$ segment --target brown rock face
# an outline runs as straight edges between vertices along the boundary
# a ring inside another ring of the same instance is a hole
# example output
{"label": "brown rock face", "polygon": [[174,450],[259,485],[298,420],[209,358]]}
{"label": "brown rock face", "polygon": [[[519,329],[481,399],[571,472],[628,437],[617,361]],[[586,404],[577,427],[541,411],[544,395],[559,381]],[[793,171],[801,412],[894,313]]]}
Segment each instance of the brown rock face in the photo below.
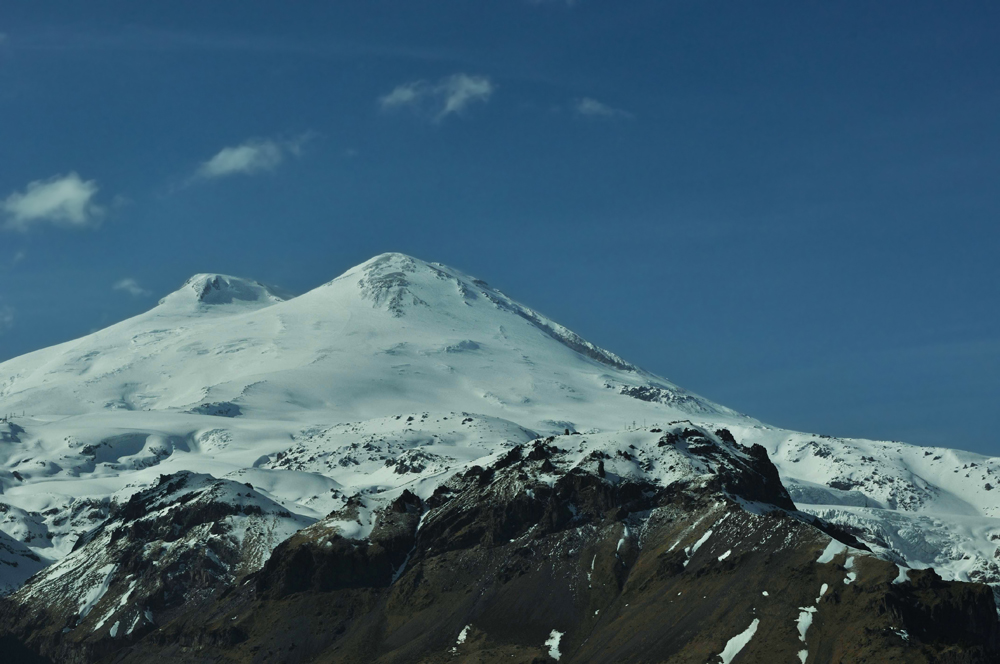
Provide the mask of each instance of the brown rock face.
{"label": "brown rock face", "polygon": [[[542,442],[528,449],[513,451],[488,468],[475,468],[448,481],[426,502],[407,492],[381,512],[367,540],[341,538],[336,524],[354,518],[348,509],[304,529],[279,546],[263,568],[220,592],[209,593],[153,630],[109,641],[93,660],[59,645],[57,633],[34,639],[39,613],[28,606],[7,607],[2,620],[9,639],[60,661],[146,662],[663,662],[691,663],[720,662],[724,651],[732,662],[985,662],[1000,662],[1000,631],[992,591],[984,585],[943,581],[931,571],[913,572],[900,584],[897,566],[831,540],[817,525],[793,511],[766,455],[752,449],[721,474],[663,486],[601,475],[602,458],[571,468],[558,446]],[[694,434],[668,443],[716,454]]]}

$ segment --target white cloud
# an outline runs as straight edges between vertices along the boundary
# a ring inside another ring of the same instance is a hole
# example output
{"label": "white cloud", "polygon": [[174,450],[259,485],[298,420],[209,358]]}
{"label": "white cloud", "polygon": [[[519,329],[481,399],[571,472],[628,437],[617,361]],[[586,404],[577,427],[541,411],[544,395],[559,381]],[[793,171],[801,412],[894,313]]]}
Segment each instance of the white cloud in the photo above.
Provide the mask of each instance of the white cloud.
{"label": "white cloud", "polygon": [[469,76],[462,74],[458,74],[445,79],[442,84],[444,95],[444,107],[440,114],[440,118],[452,113],[460,113],[470,104],[478,101],[487,102],[494,90],[494,86],[488,78],[480,76]]}
{"label": "white cloud", "polygon": [[578,114],[589,117],[606,118],[621,118],[630,119],[634,117],[632,113],[624,110],[611,107],[593,98],[586,97],[576,101],[574,105],[574,109]]}
{"label": "white cloud", "polygon": [[298,156],[301,152],[302,145],[312,136],[307,134],[291,140],[251,139],[237,146],[226,147],[200,166],[196,174],[199,178],[210,179],[240,174],[249,175],[275,170],[289,155]]}
{"label": "white cloud", "polygon": [[135,297],[146,296],[152,295],[150,291],[141,287],[137,280],[133,278],[123,278],[117,282],[111,287],[115,290],[124,291]]}
{"label": "white cloud", "polygon": [[57,176],[45,181],[40,180],[29,183],[24,191],[11,193],[0,205],[6,219],[5,227],[13,230],[26,231],[34,225],[49,223],[59,226],[80,228],[97,225],[104,212],[103,208],[92,201],[99,189],[95,181],[83,181],[75,171],[63,176]]}
{"label": "white cloud", "polygon": [[422,81],[417,81],[397,86],[392,92],[380,98],[380,103],[383,109],[388,109],[418,103],[429,91],[428,85]]}
{"label": "white cloud", "polygon": [[437,82],[415,81],[400,85],[378,100],[382,109],[387,111],[402,108],[409,108],[419,113],[428,114],[435,121],[439,122],[449,115],[461,113],[473,103],[486,103],[495,91],[495,86],[488,77],[459,73],[441,79]]}

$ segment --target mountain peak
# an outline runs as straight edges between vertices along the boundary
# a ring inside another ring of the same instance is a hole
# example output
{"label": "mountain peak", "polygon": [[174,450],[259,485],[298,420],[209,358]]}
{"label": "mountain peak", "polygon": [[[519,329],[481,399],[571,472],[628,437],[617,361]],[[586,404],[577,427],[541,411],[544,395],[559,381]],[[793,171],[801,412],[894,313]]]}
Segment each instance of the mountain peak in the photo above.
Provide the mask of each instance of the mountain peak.
{"label": "mountain peak", "polygon": [[373,308],[387,310],[393,317],[400,318],[421,311],[432,311],[439,316],[447,316],[453,319],[467,318],[469,310],[502,312],[503,316],[495,320],[502,328],[502,319],[511,314],[578,353],[607,366],[626,371],[640,371],[637,367],[611,352],[592,344],[570,330],[535,311],[517,302],[484,281],[440,263],[430,263],[401,253],[391,252],[381,254],[349,270],[326,286],[332,287],[343,286],[353,282],[361,299],[372,303]]}
{"label": "mountain peak", "polygon": [[162,299],[159,304],[210,305],[208,306],[237,304],[244,305],[266,306],[291,299],[292,295],[281,289],[252,280],[228,275],[212,273],[201,273],[193,276],[184,283],[181,288]]}
{"label": "mountain peak", "polygon": [[385,253],[368,260],[350,273],[362,275],[357,283],[363,298],[371,301],[377,306],[384,306],[396,317],[401,317],[409,306],[428,306],[429,293],[423,293],[423,299],[418,293],[427,280],[428,275],[432,284],[437,279],[454,281],[457,285],[460,281],[454,274],[449,274],[423,261],[401,253]]}

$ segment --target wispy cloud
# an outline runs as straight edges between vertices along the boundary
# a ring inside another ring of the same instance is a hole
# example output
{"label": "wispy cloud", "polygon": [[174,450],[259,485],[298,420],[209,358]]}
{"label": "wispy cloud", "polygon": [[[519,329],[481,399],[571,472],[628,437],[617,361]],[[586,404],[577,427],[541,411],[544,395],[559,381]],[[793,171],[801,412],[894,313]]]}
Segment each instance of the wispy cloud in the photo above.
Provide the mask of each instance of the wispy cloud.
{"label": "wispy cloud", "polygon": [[611,119],[615,118],[626,119],[630,119],[635,118],[633,114],[625,110],[612,107],[588,96],[580,99],[576,100],[573,107],[575,112],[583,116],[595,118],[604,118]]}
{"label": "wispy cloud", "polygon": [[118,281],[112,286],[113,290],[126,292],[135,297],[144,297],[152,294],[150,291],[140,286],[139,282],[135,278],[128,277]]}
{"label": "wispy cloud", "polygon": [[0,32],[0,45],[4,44],[7,41],[8,37],[6,33],[4,33]]}
{"label": "wispy cloud", "polygon": [[435,83],[419,80],[399,85],[389,93],[379,98],[380,107],[385,111],[407,108],[422,115],[426,115],[438,123],[451,114],[462,114],[470,105],[477,103],[486,103],[495,91],[496,87],[487,76],[459,73],[441,79]]}
{"label": "wispy cloud", "polygon": [[211,158],[200,165],[196,172],[196,177],[200,179],[213,179],[237,175],[251,175],[273,171],[290,156],[299,156],[305,143],[312,138],[312,134],[304,134],[296,138],[287,140],[279,139],[250,139],[239,145],[223,148]]}
{"label": "wispy cloud", "polygon": [[48,180],[40,180],[29,183],[24,191],[11,193],[0,205],[5,219],[4,228],[24,232],[35,226],[46,224],[65,227],[78,228],[97,226],[106,211],[93,201],[99,189],[95,180],[83,181],[75,171],[65,175],[56,176]]}
{"label": "wispy cloud", "polygon": [[0,334],[12,328],[14,324],[15,316],[15,310],[8,305],[0,305]]}

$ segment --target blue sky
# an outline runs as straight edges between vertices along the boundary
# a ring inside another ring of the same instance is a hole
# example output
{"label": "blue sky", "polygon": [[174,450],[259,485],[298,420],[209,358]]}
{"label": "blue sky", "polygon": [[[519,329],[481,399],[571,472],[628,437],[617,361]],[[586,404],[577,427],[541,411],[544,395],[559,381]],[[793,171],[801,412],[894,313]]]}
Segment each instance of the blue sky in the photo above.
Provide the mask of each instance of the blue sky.
{"label": "blue sky", "polygon": [[415,2],[372,0],[362,3],[298,2],[8,2],[0,22],[0,360],[72,338],[141,312],[196,272],[234,273],[304,292],[377,253],[397,250],[473,273],[592,340],[703,395],[777,425],[829,434],[874,437],[1000,453],[1000,226],[1000,9],[995,3],[883,2],[537,1],[507,0]]}

